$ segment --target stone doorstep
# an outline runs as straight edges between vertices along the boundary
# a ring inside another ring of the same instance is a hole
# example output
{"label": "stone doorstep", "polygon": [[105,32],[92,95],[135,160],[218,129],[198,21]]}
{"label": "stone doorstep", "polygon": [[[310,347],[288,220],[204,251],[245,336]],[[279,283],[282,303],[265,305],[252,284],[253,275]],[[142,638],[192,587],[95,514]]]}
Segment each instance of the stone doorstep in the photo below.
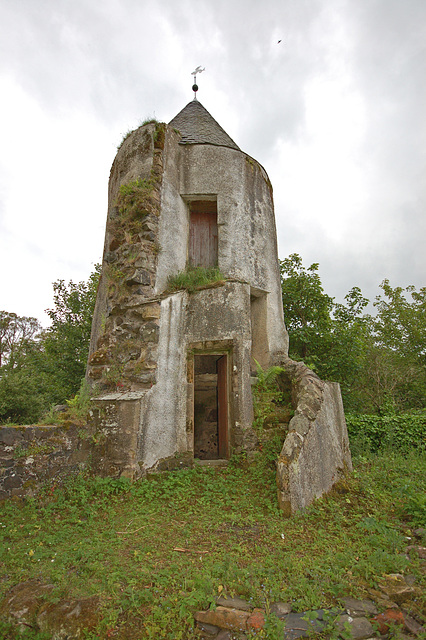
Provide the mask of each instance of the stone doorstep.
{"label": "stone doorstep", "polygon": [[229,460],[225,459],[213,459],[205,460],[195,459],[194,457],[194,465],[205,467],[227,467],[229,463]]}

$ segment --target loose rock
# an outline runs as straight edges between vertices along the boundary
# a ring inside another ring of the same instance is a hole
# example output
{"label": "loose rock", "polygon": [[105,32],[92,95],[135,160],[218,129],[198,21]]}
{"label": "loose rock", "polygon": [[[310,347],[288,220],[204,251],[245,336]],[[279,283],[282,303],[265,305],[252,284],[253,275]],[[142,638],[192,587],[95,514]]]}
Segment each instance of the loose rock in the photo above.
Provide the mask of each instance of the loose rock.
{"label": "loose rock", "polygon": [[344,605],[347,612],[351,617],[360,617],[368,615],[377,615],[377,609],[374,603],[370,600],[358,600],[353,598],[347,597],[349,598],[342,598],[341,601]]}
{"label": "loose rock", "polygon": [[239,631],[245,631],[247,628],[247,620],[249,616],[248,612],[235,609],[230,609],[220,606],[219,606],[214,610],[200,611],[194,614],[195,621],[206,623],[217,626],[224,629]]}
{"label": "loose rock", "polygon": [[242,599],[238,598],[233,598],[224,596],[220,596],[216,601],[216,605],[229,608],[233,608],[238,609],[244,611],[251,611],[252,607],[248,602]]}
{"label": "loose rock", "polygon": [[379,632],[383,635],[388,632],[392,625],[396,624],[400,625],[404,625],[404,617],[401,611],[393,609],[389,609],[374,617],[373,620],[377,625]]}
{"label": "loose rock", "polygon": [[363,617],[358,617],[354,618],[351,616],[345,614],[340,616],[339,617],[336,624],[338,629],[342,631],[345,629],[346,623],[349,624],[353,640],[363,640],[374,636],[374,630],[372,625],[367,618]]}
{"label": "loose rock", "polygon": [[276,602],[278,603],[273,603],[270,608],[271,613],[281,619],[283,618],[290,613],[291,613],[291,604],[282,602]]}
{"label": "loose rock", "polygon": [[401,574],[390,574],[385,576],[383,580],[379,582],[380,589],[391,599],[395,601],[397,604],[401,604],[411,598],[417,591],[411,586],[407,584],[404,578]]}

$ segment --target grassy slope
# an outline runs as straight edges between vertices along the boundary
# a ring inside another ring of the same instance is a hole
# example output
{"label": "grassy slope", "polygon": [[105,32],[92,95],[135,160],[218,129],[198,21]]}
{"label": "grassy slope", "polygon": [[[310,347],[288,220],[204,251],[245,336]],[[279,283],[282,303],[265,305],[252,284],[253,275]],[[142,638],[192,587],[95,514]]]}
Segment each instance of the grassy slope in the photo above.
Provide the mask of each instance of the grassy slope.
{"label": "grassy slope", "polygon": [[[398,572],[414,574],[418,584],[423,585],[419,561],[413,558],[409,562],[403,553],[411,526],[422,524],[422,501],[426,488],[426,462],[419,456],[384,455],[357,459],[354,475],[340,491],[316,502],[306,513],[286,521],[276,507],[274,468],[267,450],[248,468],[232,465],[227,469],[197,469],[165,474],[131,485],[122,481],[78,478],[63,488],[51,486],[43,495],[25,503],[9,502],[0,506],[0,598],[11,585],[35,577],[58,585],[51,597],[83,597],[95,594],[102,598],[104,619],[97,637],[134,638],[192,638],[192,612],[207,607],[222,589],[250,600],[256,606],[264,606],[273,601],[291,601],[296,611],[335,605],[341,596],[365,597],[383,573]],[[419,612],[425,602],[414,605]],[[132,627],[139,629],[133,636]]]}

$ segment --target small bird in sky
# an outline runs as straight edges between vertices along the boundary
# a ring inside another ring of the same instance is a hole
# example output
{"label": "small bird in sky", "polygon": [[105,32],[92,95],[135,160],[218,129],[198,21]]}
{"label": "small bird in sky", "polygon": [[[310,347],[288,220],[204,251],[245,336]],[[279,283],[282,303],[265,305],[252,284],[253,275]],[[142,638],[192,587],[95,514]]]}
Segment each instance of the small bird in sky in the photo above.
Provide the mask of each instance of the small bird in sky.
{"label": "small bird in sky", "polygon": [[282,39],[278,40],[277,44],[281,43],[282,40],[280,40]]}

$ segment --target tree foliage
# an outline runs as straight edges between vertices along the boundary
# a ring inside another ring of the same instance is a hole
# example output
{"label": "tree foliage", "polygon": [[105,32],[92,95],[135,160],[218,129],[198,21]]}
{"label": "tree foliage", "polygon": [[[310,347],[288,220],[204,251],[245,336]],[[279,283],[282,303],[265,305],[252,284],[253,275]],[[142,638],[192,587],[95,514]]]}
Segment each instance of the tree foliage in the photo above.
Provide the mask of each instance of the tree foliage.
{"label": "tree foliage", "polygon": [[54,404],[63,402],[77,392],[84,376],[89,347],[91,324],[100,270],[98,264],[87,282],[75,283],[71,281],[67,284],[61,279],[53,283],[54,296],[52,309],[46,310],[51,320],[51,326],[44,330],[35,318],[20,317],[12,313],[0,312],[0,343],[2,362],[0,369],[0,422],[35,422]]}
{"label": "tree foliage", "polygon": [[9,313],[5,311],[0,311],[0,367],[7,365],[11,368],[15,367],[25,352],[27,347],[31,342],[36,333],[41,330],[41,326],[37,319],[32,317],[21,317],[14,313]]}
{"label": "tree foliage", "polygon": [[290,356],[304,361],[324,379],[338,381],[341,385],[345,406],[356,413],[381,413],[426,407],[426,287],[417,292],[414,286],[392,288],[387,279],[380,285],[382,292],[375,300],[376,316],[364,313],[369,302],[358,287],[353,287],[345,297],[345,304],[337,303],[324,292],[316,263],[307,268],[303,266],[301,256],[292,253],[286,260],[280,261],[284,313],[290,340]]}
{"label": "tree foliage", "polygon": [[51,319],[52,324],[43,336],[44,349],[47,363],[62,389],[63,400],[69,398],[77,392],[85,373],[88,355],[92,320],[100,271],[100,266],[96,265],[95,270],[86,282],[75,283],[71,280],[67,285],[64,280],[59,280],[53,283],[54,297],[54,307],[45,311]]}

